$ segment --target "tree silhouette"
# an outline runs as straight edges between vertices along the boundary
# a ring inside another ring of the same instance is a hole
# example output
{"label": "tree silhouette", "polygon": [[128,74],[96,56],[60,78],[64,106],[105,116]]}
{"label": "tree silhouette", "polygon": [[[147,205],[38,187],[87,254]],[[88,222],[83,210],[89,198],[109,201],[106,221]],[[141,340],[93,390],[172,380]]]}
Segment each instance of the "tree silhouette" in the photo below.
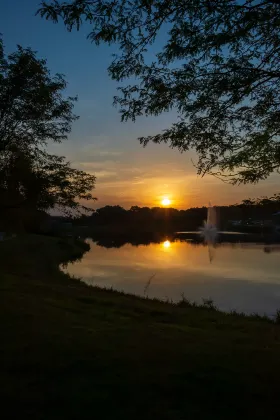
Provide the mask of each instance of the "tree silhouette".
{"label": "tree silhouette", "polygon": [[48,154],[45,148],[50,141],[59,142],[66,139],[68,134],[71,130],[71,125],[77,118],[73,113],[73,105],[76,98],[65,98],[63,92],[66,86],[63,76],[57,74],[53,78],[46,65],[46,61],[37,58],[35,53],[31,50],[18,46],[16,53],[5,56],[2,40],[0,40],[0,203],[0,211],[3,218],[13,209],[17,216],[36,211],[44,211],[58,206],[64,212],[77,211],[85,208],[78,201],[93,199],[91,192],[95,182],[95,177],[70,167],[70,163],[66,161],[64,157]]}
{"label": "tree silhouette", "polygon": [[[119,0],[109,2],[105,0],[75,0],[67,1],[51,0],[42,2],[39,14],[57,23],[60,17],[70,32],[74,28],[79,29],[83,22],[91,25],[90,40],[96,43],[118,44],[120,53],[115,55],[109,69],[110,76],[119,82],[127,79],[129,83],[119,87],[120,95],[113,100],[120,108],[123,120],[133,120],[142,115],[156,115],[175,108],[178,112],[179,120],[160,134],[140,138],[140,142],[145,146],[151,141],[157,143],[165,142],[183,152],[194,148],[198,155],[197,169],[199,174],[213,173],[235,183],[257,182],[280,168],[280,145],[279,141],[280,127],[280,102],[279,98],[280,80],[280,0]],[[145,54],[153,43],[153,61]]]}

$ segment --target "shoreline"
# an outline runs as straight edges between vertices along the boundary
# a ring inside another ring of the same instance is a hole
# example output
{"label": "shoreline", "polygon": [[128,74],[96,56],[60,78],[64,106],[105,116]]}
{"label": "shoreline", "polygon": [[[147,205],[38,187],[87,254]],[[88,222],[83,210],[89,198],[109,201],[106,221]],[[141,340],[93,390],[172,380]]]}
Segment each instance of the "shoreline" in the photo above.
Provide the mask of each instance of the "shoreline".
{"label": "shoreline", "polygon": [[251,418],[277,418],[279,414],[278,402],[280,365],[279,357],[280,345],[280,327],[270,319],[233,313],[229,314],[216,310],[210,300],[202,308],[191,304],[185,298],[179,305],[89,286],[59,270],[59,265],[65,263],[70,259],[81,258],[88,246],[69,238],[65,239],[31,235],[0,243],[0,280],[1,294],[0,317],[2,321],[0,348],[3,366],[1,374],[3,409],[8,408],[11,418],[27,415],[31,418],[69,420],[75,419],[88,420],[95,414],[97,418],[108,419],[115,418],[125,420],[195,418],[235,419],[241,413],[249,413]]}

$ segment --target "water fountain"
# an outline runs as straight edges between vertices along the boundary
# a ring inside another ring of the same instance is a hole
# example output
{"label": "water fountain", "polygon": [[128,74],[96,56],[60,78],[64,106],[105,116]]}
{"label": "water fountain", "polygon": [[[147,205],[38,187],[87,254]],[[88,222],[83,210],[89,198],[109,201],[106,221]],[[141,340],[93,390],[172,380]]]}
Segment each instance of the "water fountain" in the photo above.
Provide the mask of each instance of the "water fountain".
{"label": "water fountain", "polygon": [[208,220],[204,221],[204,225],[199,229],[200,234],[204,239],[205,242],[208,246],[209,259],[211,263],[214,257],[214,250],[218,235],[217,222],[217,211],[216,207],[212,207],[210,203],[209,204],[209,205],[207,213],[207,219]]}

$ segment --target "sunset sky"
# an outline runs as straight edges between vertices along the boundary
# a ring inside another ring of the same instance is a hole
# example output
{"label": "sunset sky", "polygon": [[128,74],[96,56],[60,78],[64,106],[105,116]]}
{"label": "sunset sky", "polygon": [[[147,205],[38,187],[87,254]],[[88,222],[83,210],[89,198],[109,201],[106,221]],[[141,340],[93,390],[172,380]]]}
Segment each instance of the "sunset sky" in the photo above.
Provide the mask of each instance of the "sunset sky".
{"label": "sunset sky", "polygon": [[166,145],[149,145],[143,149],[136,137],[154,134],[169,126],[176,118],[176,112],[167,113],[156,118],[142,118],[133,123],[121,123],[119,111],[112,106],[113,97],[116,93],[117,84],[109,79],[107,68],[111,60],[111,54],[116,52],[116,47],[96,47],[85,38],[89,28],[84,27],[80,32],[68,33],[62,23],[58,26],[34,16],[39,4],[39,0],[0,0],[0,32],[3,36],[6,52],[13,52],[17,44],[37,50],[40,57],[47,58],[48,66],[53,73],[59,72],[64,74],[69,84],[67,94],[80,97],[74,111],[81,118],[74,123],[72,132],[67,142],[49,147],[52,152],[64,155],[71,161],[73,166],[94,174],[97,178],[95,194],[98,198],[97,202],[92,203],[92,207],[96,208],[109,204],[119,204],[128,209],[131,205],[148,206],[158,206],[165,195],[170,198],[173,207],[182,208],[212,204],[219,205],[235,203],[244,198],[272,194],[279,191],[280,175],[275,175],[260,184],[237,187],[229,186],[210,176],[202,178],[198,177],[191,161],[197,159],[194,153],[181,154],[176,150],[172,150]]}

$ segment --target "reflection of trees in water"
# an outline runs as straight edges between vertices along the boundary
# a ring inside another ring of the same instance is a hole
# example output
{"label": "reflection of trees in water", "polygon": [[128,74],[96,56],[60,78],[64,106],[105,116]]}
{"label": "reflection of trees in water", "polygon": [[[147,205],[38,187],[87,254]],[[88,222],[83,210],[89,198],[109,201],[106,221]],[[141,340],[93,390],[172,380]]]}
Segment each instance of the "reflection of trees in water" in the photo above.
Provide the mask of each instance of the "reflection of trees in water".
{"label": "reflection of trees in water", "polygon": [[[98,246],[108,248],[120,248],[128,244],[136,247],[141,246],[147,246],[153,244],[163,244],[167,242],[167,241],[171,243],[177,242],[182,243],[187,243],[194,247],[204,247],[208,245],[199,237],[190,239],[174,235],[173,236],[169,235],[170,236],[165,235],[149,236],[140,237],[123,235],[114,237],[115,236],[107,237],[97,236],[93,235],[91,238]],[[242,242],[235,237],[231,240],[235,242],[230,242],[228,238],[225,242],[221,241],[214,245],[215,248],[224,247],[231,247],[232,249],[241,248],[261,248],[265,253],[280,252],[280,245],[275,244],[267,245],[255,242],[244,242],[242,237]]]}
{"label": "reflection of trees in water", "polygon": [[280,252],[280,246],[265,246],[263,249],[263,250],[265,253]]}
{"label": "reflection of trees in water", "polygon": [[148,237],[147,236],[143,237],[130,236],[108,237],[109,236],[104,237],[93,235],[91,239],[99,246],[107,248],[120,248],[127,244],[137,247],[138,246],[147,246],[151,244],[162,244],[168,242],[172,243],[176,242],[189,243],[195,246],[205,246],[205,244],[199,239],[195,241],[174,236],[160,235]]}
{"label": "reflection of trees in water", "polygon": [[82,240],[78,239],[74,239],[71,244],[66,241],[59,241],[58,243],[61,249],[63,249],[68,252],[61,258],[60,264],[61,268],[66,269],[68,265],[68,264],[72,264],[77,262],[81,262],[85,254],[86,253],[90,251],[90,245]]}
{"label": "reflection of trees in water", "polygon": [[253,243],[247,242],[249,243],[232,243],[226,242],[228,243],[223,243],[216,245],[219,246],[225,246],[225,245],[234,249],[236,248],[249,249],[261,249],[266,253],[280,252],[280,245],[274,244],[267,244]]}
{"label": "reflection of trees in water", "polygon": [[142,245],[147,246],[153,243],[155,244],[159,244],[163,241],[161,240],[147,239],[125,238],[99,238],[97,239],[93,237],[92,240],[99,246],[107,248],[120,248],[127,244],[129,244],[136,247]]}

